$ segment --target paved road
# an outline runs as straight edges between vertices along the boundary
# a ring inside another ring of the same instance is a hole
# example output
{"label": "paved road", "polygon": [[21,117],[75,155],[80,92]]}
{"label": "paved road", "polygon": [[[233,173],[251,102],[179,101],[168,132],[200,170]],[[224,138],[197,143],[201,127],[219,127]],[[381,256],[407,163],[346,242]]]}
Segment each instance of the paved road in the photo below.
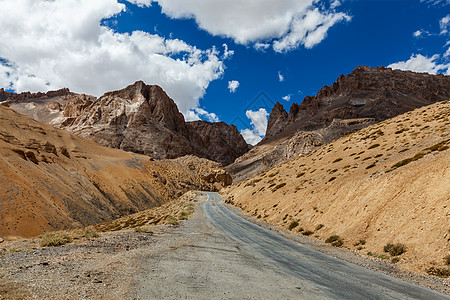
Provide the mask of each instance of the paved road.
{"label": "paved road", "polygon": [[134,279],[136,283],[130,299],[294,299],[450,299],[449,297],[349,263],[326,255],[291,241],[245,220],[232,212],[221,202],[221,197],[214,193],[204,193],[192,218],[166,233],[154,236],[155,242],[151,244],[153,250],[144,251],[137,258],[136,264],[141,266],[142,270],[136,270]]}
{"label": "paved road", "polygon": [[322,253],[300,245],[272,232],[247,221],[232,212],[220,203],[221,197],[215,193],[208,193],[208,198],[204,206],[205,213],[212,225],[236,241],[253,250],[256,256],[287,274],[309,282],[320,290],[322,295],[334,299],[450,299],[449,297],[424,288],[400,281],[396,279],[326,255]]}

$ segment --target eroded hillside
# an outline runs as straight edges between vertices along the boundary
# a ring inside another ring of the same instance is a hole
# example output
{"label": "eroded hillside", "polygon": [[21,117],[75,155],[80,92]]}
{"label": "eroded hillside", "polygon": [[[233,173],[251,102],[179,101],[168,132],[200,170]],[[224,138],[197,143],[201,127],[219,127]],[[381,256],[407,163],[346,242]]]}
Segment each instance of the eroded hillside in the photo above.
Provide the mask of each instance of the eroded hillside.
{"label": "eroded hillside", "polygon": [[228,201],[266,222],[324,241],[335,234],[343,241],[343,246],[358,252],[388,259],[390,254],[384,252],[384,245],[400,243],[406,245],[406,252],[393,261],[412,270],[423,272],[432,267],[444,267],[444,258],[450,253],[450,103],[446,101],[424,107],[366,128],[271,169],[249,180],[225,189],[223,193]]}
{"label": "eroded hillside", "polygon": [[216,178],[209,175],[219,173],[218,163],[194,157],[186,157],[175,160],[154,161],[146,156],[103,147],[91,141],[85,140],[69,132],[46,125],[19,114],[8,108],[0,106],[0,237],[10,235],[34,236],[46,231],[80,227],[107,221],[163,204],[189,190],[196,189],[214,189],[213,182]]}

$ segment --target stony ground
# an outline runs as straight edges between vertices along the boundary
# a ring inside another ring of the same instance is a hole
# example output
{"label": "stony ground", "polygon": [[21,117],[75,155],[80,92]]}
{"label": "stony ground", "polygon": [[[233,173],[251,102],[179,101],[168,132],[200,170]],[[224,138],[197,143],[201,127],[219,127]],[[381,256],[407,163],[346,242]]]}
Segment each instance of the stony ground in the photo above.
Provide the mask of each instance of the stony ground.
{"label": "stony ground", "polygon": [[[196,276],[203,270],[199,262],[177,258],[177,249],[190,248],[195,253],[208,250],[208,240],[218,240],[204,219],[203,210],[197,209],[189,220],[179,221],[180,225],[171,225],[163,224],[151,227],[153,233],[136,232],[134,228],[129,228],[111,232],[104,232],[93,238],[81,238],[70,244],[57,247],[39,247],[39,239],[19,239],[0,243],[0,299],[142,299],[143,295],[149,295],[158,291],[167,299],[175,299],[176,295],[171,293],[171,286],[183,283],[176,280],[182,270],[193,272],[192,285],[183,286],[186,292],[203,291],[207,284],[200,282],[207,277]],[[391,263],[361,256],[343,249],[338,249],[317,241],[278,229],[247,216],[246,218],[308,246],[334,256],[402,279],[413,283],[422,285],[450,295],[450,281],[398,271]],[[243,258],[236,256],[233,262],[236,266],[231,267],[220,260],[220,249],[213,249],[210,255],[204,256],[210,260],[208,266],[223,266],[224,285],[235,277],[233,273]],[[280,284],[295,284],[276,272],[271,275],[279,279]],[[264,277],[269,267],[264,272],[254,273],[241,273],[250,278],[257,276]],[[233,248],[233,241],[222,241],[223,248]],[[203,248],[187,247],[196,243],[205,244]],[[228,299],[232,294],[224,294],[224,299]],[[180,295],[192,299],[190,294]],[[235,280],[236,286],[243,285]],[[249,293],[249,299],[254,299]],[[275,285],[271,289],[278,289]]]}

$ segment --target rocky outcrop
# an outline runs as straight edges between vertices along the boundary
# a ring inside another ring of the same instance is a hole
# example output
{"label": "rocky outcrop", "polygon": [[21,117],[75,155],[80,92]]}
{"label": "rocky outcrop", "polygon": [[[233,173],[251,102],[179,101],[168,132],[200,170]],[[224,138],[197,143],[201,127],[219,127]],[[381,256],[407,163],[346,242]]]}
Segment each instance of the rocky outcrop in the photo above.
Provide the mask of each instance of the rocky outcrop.
{"label": "rocky outcrop", "polygon": [[96,101],[91,102],[89,97],[81,95],[70,98],[65,104],[62,110],[62,116],[52,123],[73,132],[80,136],[96,141],[101,145],[147,155],[156,159],[175,158],[187,155],[194,155],[210,159],[226,165],[231,163],[238,157],[248,151],[248,146],[238,131],[235,126],[223,123],[195,122],[187,123],[174,102],[158,85],[147,85],[140,81],[122,90],[107,93]]}
{"label": "rocky outcrop", "polygon": [[[301,104],[293,103],[287,117],[283,108],[278,102],[274,107],[269,119],[269,124],[263,142],[273,138],[291,136],[298,130],[315,130],[322,129],[332,124],[335,119],[345,119],[372,118],[377,122],[388,119],[414,109],[450,98],[450,77],[441,74],[437,75],[407,71],[394,70],[382,67],[375,68],[360,66],[347,76],[341,75],[333,85],[323,87],[316,96],[307,96]],[[270,121],[277,126],[270,126]]]}
{"label": "rocky outcrop", "polygon": [[231,165],[226,168],[233,176],[234,181],[240,181],[255,175],[294,157],[308,153],[315,148],[373,124],[393,117],[420,107],[450,98],[450,76],[436,75],[406,71],[394,70],[382,67],[374,68],[363,66],[357,68],[347,76],[341,75],[333,85],[323,87],[316,96],[307,96],[301,104],[293,103],[288,114],[280,104],[276,103],[270,115],[265,137],[258,145]]}
{"label": "rocky outcrop", "polygon": [[189,122],[188,126],[191,132],[194,131],[193,136],[198,136],[201,138],[201,142],[205,157],[220,162],[224,165],[232,164],[235,160],[235,159],[246,153],[251,147],[251,146],[247,144],[239,132],[236,126],[227,124],[223,122],[210,123],[205,121],[196,121],[194,122]]}
{"label": "rocky outcrop", "polygon": [[8,92],[3,89],[5,88],[0,88],[0,102],[6,101],[8,98],[14,95],[14,93]]}
{"label": "rocky outcrop", "polygon": [[279,102],[276,102],[275,106],[273,108],[269,117],[268,123],[266,131],[266,136],[273,136],[282,131],[288,119],[288,114],[283,107]]}
{"label": "rocky outcrop", "polygon": [[46,93],[29,93],[15,94],[0,90],[0,98],[3,94],[5,99],[2,104],[10,107],[22,114],[28,115],[38,121],[71,131],[82,137],[93,140],[104,146],[121,149],[150,156],[156,159],[168,159],[180,157],[187,155],[194,155],[216,161],[224,165],[232,163],[235,159],[248,151],[249,147],[234,125],[228,125],[222,122],[212,123],[202,121],[186,123],[184,117],[179,111],[174,101],[158,86],[147,85],[141,80],[121,90],[109,92],[98,99],[92,96],[72,93],[67,89],[63,89]]}

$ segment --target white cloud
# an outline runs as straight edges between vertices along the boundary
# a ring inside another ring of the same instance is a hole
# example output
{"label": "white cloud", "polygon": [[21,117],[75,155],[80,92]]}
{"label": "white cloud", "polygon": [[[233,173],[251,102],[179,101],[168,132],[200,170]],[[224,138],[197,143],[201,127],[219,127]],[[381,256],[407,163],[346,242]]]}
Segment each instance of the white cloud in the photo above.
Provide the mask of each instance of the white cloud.
{"label": "white cloud", "polygon": [[254,145],[258,143],[262,139],[265,134],[267,127],[269,114],[264,108],[260,108],[258,111],[254,111],[248,110],[245,115],[250,119],[251,123],[251,129],[246,129],[240,131],[247,143]]}
{"label": "white cloud", "polygon": [[281,98],[286,101],[290,101],[291,100],[291,96],[293,95],[290,94]]}
{"label": "white cloud", "polygon": [[153,1],[150,0],[128,0],[126,1],[136,5],[140,7],[151,6],[151,2]]}
{"label": "white cloud", "polygon": [[415,31],[413,34],[414,37],[417,38],[426,36],[430,35],[429,32],[422,29]]}
{"label": "white cloud", "polygon": [[279,70],[278,74],[279,82],[283,82],[284,81],[284,77]]}
{"label": "white cloud", "polygon": [[259,50],[264,50],[265,45],[272,44],[275,50],[279,52],[292,50],[300,45],[310,48],[319,43],[325,38],[329,28],[341,21],[349,21],[350,17],[346,13],[337,12],[336,8],[340,5],[340,1],[322,2],[315,0],[285,0],[281,1],[265,0],[251,1],[229,0],[154,0],[146,2],[156,2],[162,7],[162,11],[170,17],[178,19],[193,19],[197,22],[198,26],[213,35],[231,38],[237,43],[245,45],[252,44]]}
{"label": "white cloud", "polygon": [[249,129],[243,129],[245,130],[241,130],[240,132],[244,139],[247,143],[254,146],[262,140],[262,137],[256,134],[253,130]]}
{"label": "white cloud", "polygon": [[441,30],[440,34],[447,34],[449,33],[450,21],[450,14],[446,16],[439,21],[440,28]]}
{"label": "white cloud", "polygon": [[254,48],[258,51],[266,51],[269,47],[270,49],[270,45],[269,43],[265,43],[257,42],[256,44],[255,42]]}
{"label": "white cloud", "polygon": [[450,4],[450,0],[420,0],[420,2],[427,3],[431,5],[440,5],[445,6]]}
{"label": "white cloud", "polygon": [[391,64],[387,67],[394,69],[404,70],[408,70],[416,72],[423,72],[432,74],[436,74],[441,71],[447,75],[450,75],[450,64],[439,64],[440,55],[436,54],[431,57],[427,57],[420,54],[412,54],[409,60],[405,61],[401,61],[396,63]]}
{"label": "white cloud", "polygon": [[233,80],[228,82],[228,88],[230,91],[230,93],[235,93],[240,84],[239,81]]}
{"label": "white cloud", "polygon": [[350,21],[351,19],[349,16],[343,13],[325,13],[321,12],[317,9],[307,11],[305,15],[294,19],[291,26],[290,32],[281,39],[274,42],[273,47],[276,52],[284,52],[292,50],[296,48],[301,44],[306,48],[311,48],[320,43],[326,36],[328,30],[339,21]]}
{"label": "white cloud", "polygon": [[219,122],[220,120],[218,116],[214,113],[210,113],[205,110],[201,108],[197,107],[185,113],[185,120],[189,122],[190,121],[194,121],[205,120],[205,119],[210,122]]}
{"label": "white cloud", "polygon": [[[130,34],[117,33],[110,28],[101,25],[101,20],[113,17],[126,10],[126,6],[115,0],[56,0],[52,1],[38,0],[20,0],[14,1],[0,0],[0,66],[0,83],[4,86],[11,86],[16,92],[29,91],[45,91],[63,87],[67,87],[74,91],[98,96],[107,91],[120,89],[137,80],[142,80],[149,84],[158,84],[173,98],[183,113],[198,107],[200,98],[204,95],[210,82],[221,77],[224,71],[224,66],[219,53],[215,48],[201,50],[178,39],[168,39],[141,31],[135,31]],[[129,1],[141,5],[149,5],[151,1],[136,1]]]}
{"label": "white cloud", "polygon": [[224,50],[223,59],[230,59],[234,54],[235,53],[234,50],[229,50],[228,45],[224,43],[223,46]]}

